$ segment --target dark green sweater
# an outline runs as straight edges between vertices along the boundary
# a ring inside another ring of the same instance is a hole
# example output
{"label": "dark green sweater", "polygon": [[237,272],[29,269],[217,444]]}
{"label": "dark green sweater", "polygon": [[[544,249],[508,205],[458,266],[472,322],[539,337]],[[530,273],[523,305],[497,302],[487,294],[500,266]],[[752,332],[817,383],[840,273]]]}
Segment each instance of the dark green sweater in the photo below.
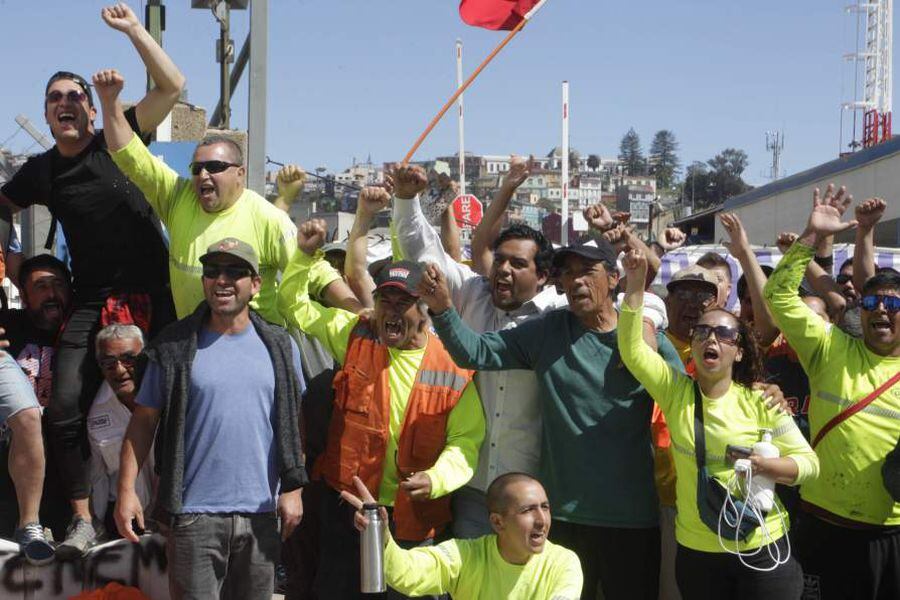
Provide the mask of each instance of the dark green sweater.
{"label": "dark green sweater", "polygon": [[[462,322],[457,312],[451,309],[434,317],[434,327],[452,357],[461,367],[482,370],[528,369],[535,371],[541,386],[543,430],[540,476],[550,498],[554,518],[585,525],[640,528],[656,526],[658,517],[658,505],[653,476],[653,458],[650,431],[652,399],[623,365],[618,351],[616,331],[601,333],[589,330],[566,308],[552,311],[524,322],[514,328],[478,335]],[[663,334],[658,334],[659,351],[669,364],[681,371],[683,367],[675,350]]]}

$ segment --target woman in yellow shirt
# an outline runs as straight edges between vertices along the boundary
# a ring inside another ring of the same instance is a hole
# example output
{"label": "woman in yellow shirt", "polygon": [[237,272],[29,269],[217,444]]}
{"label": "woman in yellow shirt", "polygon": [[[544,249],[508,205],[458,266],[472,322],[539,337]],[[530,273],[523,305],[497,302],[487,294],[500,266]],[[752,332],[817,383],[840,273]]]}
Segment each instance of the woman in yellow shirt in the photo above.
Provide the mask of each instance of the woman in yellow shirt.
{"label": "woman in yellow shirt", "polygon": [[[663,359],[645,344],[641,336],[643,284],[646,273],[646,257],[633,249],[623,259],[628,285],[618,324],[619,349],[624,363],[658,403],[670,427],[677,475],[676,578],[684,600],[699,598],[735,598],[798,599],[802,591],[802,574],[798,563],[788,555],[787,518],[780,503],[764,517],[764,526],[754,528],[739,542],[717,529],[718,506],[710,512],[707,491],[726,484],[734,475],[734,467],[725,452],[728,445],[749,447],[759,440],[760,429],[772,430],[772,443],[781,451],[778,458],[765,458],[754,454],[749,457],[753,477],[766,477],[793,486],[818,475],[818,460],[790,416],[766,407],[760,393],[751,389],[752,382],[761,380],[761,356],[752,330],[734,315],[718,307],[705,311],[691,332],[691,353],[696,366],[696,381],[668,366]],[[710,480],[701,477],[695,450],[695,416],[697,431],[703,431],[704,466]],[[706,497],[698,500],[698,490]]]}

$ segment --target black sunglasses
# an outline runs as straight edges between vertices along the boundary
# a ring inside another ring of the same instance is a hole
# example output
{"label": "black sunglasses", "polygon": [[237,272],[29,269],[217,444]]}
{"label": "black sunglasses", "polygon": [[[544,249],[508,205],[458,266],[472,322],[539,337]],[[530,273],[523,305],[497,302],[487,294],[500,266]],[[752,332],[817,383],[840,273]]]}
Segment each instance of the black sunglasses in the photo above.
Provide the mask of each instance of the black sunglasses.
{"label": "black sunglasses", "polygon": [[228,265],[223,265],[205,264],[203,267],[203,277],[209,279],[217,279],[220,275],[224,274],[227,279],[234,280],[238,280],[252,275],[253,271],[248,267]]}
{"label": "black sunglasses", "polygon": [[848,274],[839,274],[835,279],[836,283],[839,285],[843,285],[852,280],[852,276]]}
{"label": "black sunglasses", "polygon": [[134,367],[138,359],[138,355],[127,353],[117,356],[108,355],[102,357],[97,361],[102,370],[111,370],[121,363],[124,368],[129,369]]}
{"label": "black sunglasses", "polygon": [[189,167],[192,175],[197,176],[204,169],[211,174],[215,174],[220,173],[232,167],[239,167],[240,165],[228,162],[215,160],[208,161],[192,162]]}
{"label": "black sunglasses", "polygon": [[716,337],[719,342],[732,345],[736,345],[740,337],[739,328],[731,327],[721,325],[717,326],[713,326],[702,324],[698,324],[693,327],[691,334],[692,338],[702,342],[709,338],[712,333],[715,333]]}
{"label": "black sunglasses", "polygon": [[51,103],[59,103],[64,97],[69,101],[73,103],[80,103],[87,99],[87,95],[83,91],[73,90],[64,93],[59,90],[55,90],[48,93],[46,97],[47,101]]}
{"label": "black sunglasses", "polygon": [[883,305],[886,312],[893,314],[900,311],[900,297],[884,295],[869,295],[861,297],[860,304],[862,308],[868,311],[873,311],[877,309],[879,305]]}

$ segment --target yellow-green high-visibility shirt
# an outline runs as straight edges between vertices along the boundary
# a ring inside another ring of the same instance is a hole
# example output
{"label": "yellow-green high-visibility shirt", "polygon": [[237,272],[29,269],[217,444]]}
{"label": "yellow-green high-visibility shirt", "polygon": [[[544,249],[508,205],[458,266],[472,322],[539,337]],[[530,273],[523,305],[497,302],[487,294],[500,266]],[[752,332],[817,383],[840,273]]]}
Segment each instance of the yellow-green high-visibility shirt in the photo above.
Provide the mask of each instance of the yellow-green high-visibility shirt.
{"label": "yellow-green high-visibility shirt", "polygon": [[261,289],[251,302],[251,306],[268,321],[280,325],[285,322],[276,308],[277,274],[284,269],[296,249],[296,228],[287,214],[248,188],[230,208],[214,213],[204,212],[190,179],[180,178],[177,173],[149,151],[138,136],[134,135],[130,142],[120,150],[111,153],[113,160],[122,172],[142,191],[148,202],[165,225],[169,234],[169,269],[172,292],[178,319],[189,315],[205,300],[201,280],[202,268],[199,259],[213,243],[227,237],[240,239],[253,247],[258,256]]}
{"label": "yellow-green high-visibility shirt", "polygon": [[452,539],[437,545],[403,550],[389,537],[385,550],[385,579],[390,587],[407,596],[437,595],[449,593],[454,600],[577,600],[582,596],[583,576],[580,562],[575,552],[546,540],[542,553],[534,555],[523,565],[510,564],[499,553],[497,536],[493,534],[470,540]]}
{"label": "yellow-green high-visibility shirt", "polygon": [[[827,422],[851,405],[866,397],[900,370],[900,357],[885,357],[872,352],[862,339],[854,338],[827,323],[802,302],[798,290],[807,265],[814,255],[814,248],[795,243],[784,256],[765,286],[764,295],[777,325],[796,353],[809,378],[810,388],[809,421],[813,439]],[[801,486],[801,496],[804,500],[837,516],[862,523],[891,526],[900,525],[900,503],[894,501],[884,487],[881,472],[885,457],[897,444],[900,433],[900,384],[896,384],[861,411],[845,420],[826,434],[816,448],[821,467],[820,477]]]}
{"label": "yellow-green high-visibility shirt", "polygon": [[[679,544],[700,552],[724,553],[717,534],[702,521],[697,504],[697,469],[694,444],[694,382],[689,376],[675,370],[644,342],[642,335],[642,308],[634,309],[623,302],[618,323],[619,348],[624,364],[648,391],[664,413],[670,433],[677,476],[676,483],[676,537]],[[781,456],[793,459],[798,468],[797,484],[813,480],[818,472],[818,459],[798,428],[792,416],[767,407],[760,392],[733,382],[724,396],[713,399],[703,396],[704,433],[706,441],[706,464],[709,475],[725,485],[733,475],[734,467],[726,461],[726,449],[729,444],[750,446],[759,440],[759,429],[772,429],[773,441]],[[765,538],[759,527],[736,548],[741,551],[752,550],[782,537],[786,532],[777,511],[768,512],[766,523],[770,538]],[[729,549],[735,550],[734,539],[725,543]],[[776,497],[780,509],[787,520],[786,511]]]}
{"label": "yellow-green high-visibility shirt", "polygon": [[[320,263],[326,263],[320,249],[313,258],[300,251],[296,252],[284,274],[279,293],[279,307],[289,324],[318,340],[337,362],[344,363],[352,331],[359,320],[359,315],[337,308],[324,307],[310,298],[309,278]],[[425,471],[432,483],[431,499],[441,497],[461,487],[471,479],[477,466],[478,452],[485,434],[485,419],[476,386],[470,381],[459,400],[448,416],[445,447],[432,467]],[[405,350],[388,348],[390,358],[388,378],[390,397],[389,434],[383,465],[383,473],[379,493],[379,502],[385,505],[393,505],[400,480],[395,458],[409,397],[425,352],[424,348]]]}

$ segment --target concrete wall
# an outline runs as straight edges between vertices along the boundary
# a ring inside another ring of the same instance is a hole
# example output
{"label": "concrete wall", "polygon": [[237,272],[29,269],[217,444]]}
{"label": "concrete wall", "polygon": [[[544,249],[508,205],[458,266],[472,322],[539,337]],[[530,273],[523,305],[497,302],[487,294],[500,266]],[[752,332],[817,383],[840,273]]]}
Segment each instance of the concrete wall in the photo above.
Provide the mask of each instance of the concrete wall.
{"label": "concrete wall", "polygon": [[[844,185],[854,197],[854,205],[870,197],[882,197],[887,203],[887,211],[876,229],[876,246],[900,247],[900,152],[851,170],[840,173],[832,177],[810,182],[801,186],[781,192],[734,210],[742,221],[752,244],[773,245],[777,234],[783,231],[802,232],[811,208],[813,190],[817,187],[823,190],[832,181],[836,186]],[[727,239],[727,235],[718,219],[716,225],[716,239]],[[850,232],[839,237],[838,241],[852,242],[854,233]]]}

